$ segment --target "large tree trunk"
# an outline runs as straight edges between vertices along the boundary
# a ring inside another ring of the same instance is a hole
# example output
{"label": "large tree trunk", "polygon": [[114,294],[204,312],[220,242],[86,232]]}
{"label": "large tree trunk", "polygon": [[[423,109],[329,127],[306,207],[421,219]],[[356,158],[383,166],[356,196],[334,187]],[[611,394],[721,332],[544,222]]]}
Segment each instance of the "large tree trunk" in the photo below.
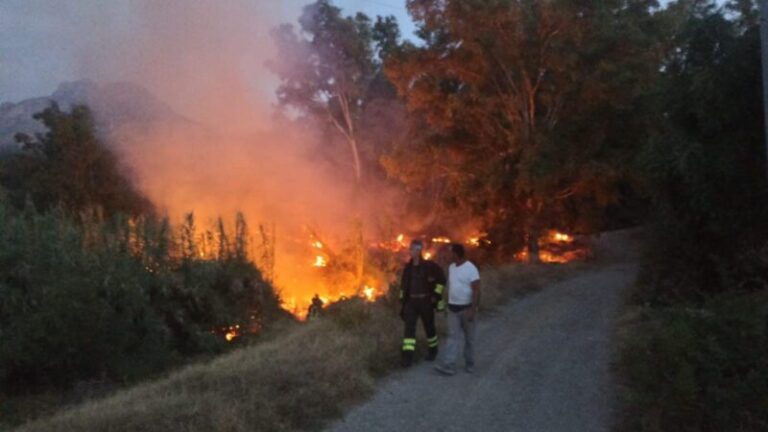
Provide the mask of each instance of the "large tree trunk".
{"label": "large tree trunk", "polygon": [[353,158],[354,169],[355,173],[356,180],[359,185],[362,179],[362,170],[360,157],[359,152],[359,148],[356,137],[349,137],[348,141],[350,145]]}

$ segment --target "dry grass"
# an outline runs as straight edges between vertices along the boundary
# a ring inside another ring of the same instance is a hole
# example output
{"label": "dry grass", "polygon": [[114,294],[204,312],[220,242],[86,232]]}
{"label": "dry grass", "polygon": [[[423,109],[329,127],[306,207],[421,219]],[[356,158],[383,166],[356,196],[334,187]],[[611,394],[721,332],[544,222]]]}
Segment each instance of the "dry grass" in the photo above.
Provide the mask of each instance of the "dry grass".
{"label": "dry grass", "polygon": [[540,290],[545,286],[565,279],[576,272],[588,268],[590,263],[577,262],[568,264],[545,264],[531,265],[519,263],[508,264],[503,266],[481,269],[482,289],[481,305],[483,309],[493,309],[497,306]]}
{"label": "dry grass", "polygon": [[[20,427],[17,432],[58,431],[233,431],[265,431],[316,430],[343,413],[346,408],[365,399],[373,391],[376,378],[390,372],[398,363],[402,324],[392,306],[351,301],[333,308],[323,319],[308,324],[292,326],[271,340],[221,356],[209,362],[186,367],[168,377],[118,392],[112,396],[67,409],[50,418],[38,420]],[[585,264],[528,266],[516,264],[483,271],[483,304],[487,307],[535,291],[547,284],[564,278]]]}

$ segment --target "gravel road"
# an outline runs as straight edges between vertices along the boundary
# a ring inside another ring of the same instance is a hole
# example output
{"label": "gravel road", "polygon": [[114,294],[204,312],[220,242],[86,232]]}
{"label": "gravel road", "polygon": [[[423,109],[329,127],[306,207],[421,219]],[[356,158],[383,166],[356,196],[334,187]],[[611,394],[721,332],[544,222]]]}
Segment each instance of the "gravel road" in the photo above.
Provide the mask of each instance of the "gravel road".
{"label": "gravel road", "polygon": [[634,280],[638,267],[629,260],[595,266],[496,311],[489,316],[480,316],[477,333],[476,370],[471,376],[462,370],[453,377],[440,376],[433,369],[433,364],[424,362],[384,380],[371,400],[351,410],[345,418],[330,426],[333,431],[490,431],[575,432],[610,431],[614,390],[609,368],[611,335],[621,302],[622,293]]}

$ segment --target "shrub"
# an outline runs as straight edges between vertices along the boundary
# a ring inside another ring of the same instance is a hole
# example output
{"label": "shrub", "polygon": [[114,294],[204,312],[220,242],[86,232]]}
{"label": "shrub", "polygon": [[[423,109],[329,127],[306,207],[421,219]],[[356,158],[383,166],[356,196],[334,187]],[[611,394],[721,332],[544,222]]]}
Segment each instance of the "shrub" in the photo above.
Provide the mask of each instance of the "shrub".
{"label": "shrub", "polygon": [[679,305],[662,308],[644,308],[639,313],[628,335],[624,337],[620,365],[627,388],[625,404],[620,431],[698,431],[762,431],[768,428],[768,301],[768,291],[764,291],[742,296],[726,295],[711,299],[701,308]]}
{"label": "shrub", "polygon": [[263,281],[257,268],[233,248],[209,258],[178,256],[173,234],[166,220],[116,218],[105,221],[85,213],[79,221],[74,221],[62,212],[19,214],[0,203],[0,381],[5,392],[14,393],[37,391],[51,387],[65,388],[80,380],[101,379],[118,382],[131,381],[163,369],[185,356],[222,351],[227,345],[219,329],[232,325],[257,331],[280,314],[279,301],[271,286]]}

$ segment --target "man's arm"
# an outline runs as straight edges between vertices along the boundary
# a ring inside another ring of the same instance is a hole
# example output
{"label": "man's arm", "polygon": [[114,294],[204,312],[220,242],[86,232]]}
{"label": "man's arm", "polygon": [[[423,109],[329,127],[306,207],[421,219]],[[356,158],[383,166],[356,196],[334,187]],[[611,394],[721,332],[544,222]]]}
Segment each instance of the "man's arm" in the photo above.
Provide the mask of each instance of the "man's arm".
{"label": "man's arm", "polygon": [[399,299],[401,303],[404,303],[406,294],[406,283],[407,279],[406,276],[408,271],[408,267],[405,267],[402,272],[400,280],[400,282]]}

